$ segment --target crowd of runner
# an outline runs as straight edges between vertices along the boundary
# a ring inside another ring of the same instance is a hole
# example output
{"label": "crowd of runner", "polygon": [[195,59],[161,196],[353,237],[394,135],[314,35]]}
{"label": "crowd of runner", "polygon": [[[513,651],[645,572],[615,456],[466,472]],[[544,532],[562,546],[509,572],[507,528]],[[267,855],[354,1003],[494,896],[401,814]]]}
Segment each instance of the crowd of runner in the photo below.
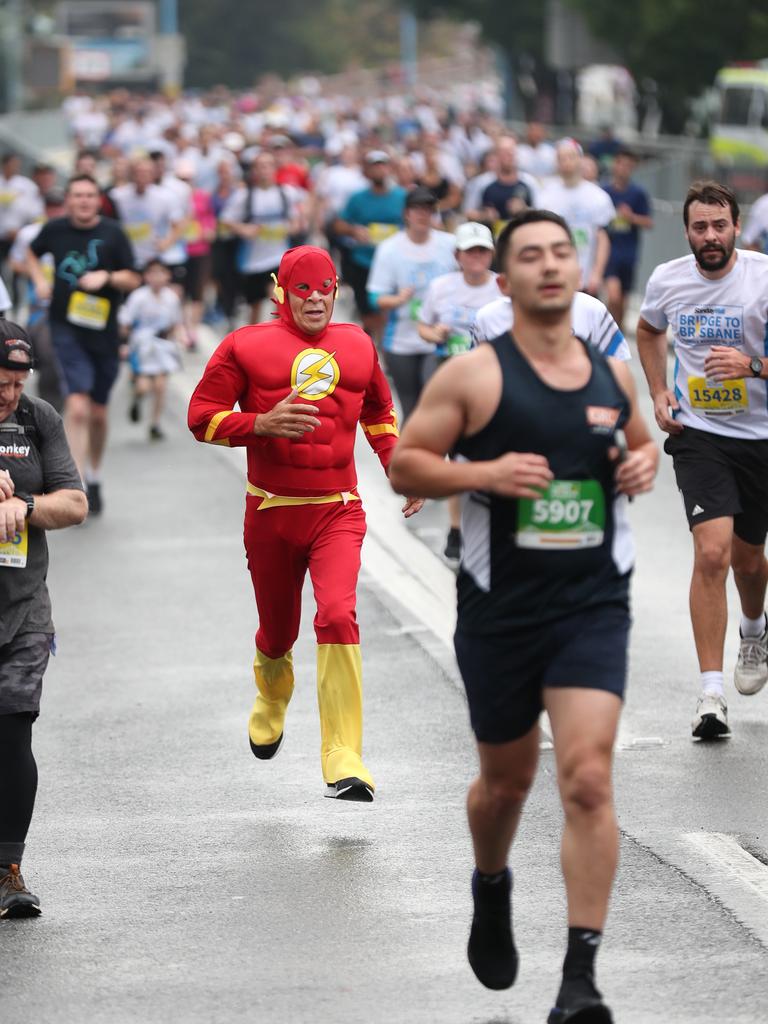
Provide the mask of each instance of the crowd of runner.
{"label": "crowd of runner", "polygon": [[[117,94],[99,101],[76,97],[67,105],[78,155],[63,194],[46,166],[25,178],[13,153],[2,160],[0,227],[10,295],[0,288],[0,313],[16,306],[29,327],[0,323],[0,548],[6,624],[0,635],[0,731],[9,768],[24,781],[0,802],[0,917],[40,913],[18,870],[37,786],[30,737],[53,633],[45,581],[45,531],[83,521],[82,477],[91,516],[102,510],[100,469],[107,436],[107,405],[123,353],[131,367],[130,419],[139,422],[144,396],[153,395],[149,437],[158,441],[165,385],[183,348],[194,349],[203,320],[224,336],[191,399],[188,425],[200,442],[248,448],[245,541],[260,621],[254,666],[257,693],[248,728],[251,751],[262,762],[278,755],[294,683],[292,649],[298,635],[303,581],[308,571],[315,588],[322,768],[328,797],[369,803],[376,787],[362,759],[362,678],[355,599],[365,521],[353,465],[358,421],[411,516],[431,497],[452,498],[446,556],[460,559],[455,646],[481,762],[467,805],[476,859],[468,960],[481,983],[496,990],[513,985],[519,964],[511,926],[509,850],[536,767],[541,709],[550,713],[565,820],[563,866],[570,910],[564,977],[548,1024],[611,1024],[593,974],[619,849],[611,791],[611,757],[624,690],[634,549],[625,504],[652,488],[659,454],[639,411],[622,322],[642,230],[652,226],[648,196],[632,179],[636,154],[606,135],[587,153],[573,137],[549,141],[541,125],[529,124],[520,140],[490,114],[334,100],[183,99],[176,103]],[[726,580],[732,568],[742,607],[735,690],[753,697],[768,683],[765,538],[768,533],[768,255],[735,247],[741,228],[738,199],[718,182],[695,182],[684,197],[683,227],[692,254],[660,265],[648,283],[636,332],[640,359],[682,496],[695,550],[690,609],[700,674],[692,737],[712,741],[729,734],[723,659],[727,620]],[[340,284],[348,285],[362,327],[332,321]],[[65,418],[22,393],[34,366]],[[762,237],[755,218],[745,232],[754,249]],[[677,358],[668,382],[668,332]]]}

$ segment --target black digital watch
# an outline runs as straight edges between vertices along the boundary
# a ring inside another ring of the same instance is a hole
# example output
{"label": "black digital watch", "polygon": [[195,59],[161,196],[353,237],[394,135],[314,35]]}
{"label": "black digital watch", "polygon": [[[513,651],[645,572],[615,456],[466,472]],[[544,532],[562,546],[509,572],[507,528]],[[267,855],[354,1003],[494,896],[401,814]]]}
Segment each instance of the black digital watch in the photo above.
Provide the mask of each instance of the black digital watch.
{"label": "black digital watch", "polygon": [[29,519],[35,508],[35,500],[33,495],[20,492],[16,492],[14,496],[19,499],[25,502],[27,507],[26,518]]}

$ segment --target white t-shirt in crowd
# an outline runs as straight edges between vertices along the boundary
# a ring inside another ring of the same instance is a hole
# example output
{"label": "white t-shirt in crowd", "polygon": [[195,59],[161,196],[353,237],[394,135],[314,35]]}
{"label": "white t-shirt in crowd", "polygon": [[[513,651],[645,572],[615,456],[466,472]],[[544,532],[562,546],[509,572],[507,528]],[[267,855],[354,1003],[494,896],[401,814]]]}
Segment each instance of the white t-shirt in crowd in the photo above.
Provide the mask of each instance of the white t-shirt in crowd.
{"label": "white t-shirt in crowd", "polygon": [[151,184],[140,194],[133,183],[129,183],[112,188],[110,195],[114,203],[122,226],[132,245],[135,265],[141,269],[151,258],[162,257],[157,248],[158,242],[169,234],[173,226],[184,218],[176,197],[163,187]]}
{"label": "white t-shirt in crowd", "polygon": [[260,225],[261,231],[255,239],[242,242],[239,253],[239,270],[246,274],[263,273],[277,268],[283,255],[290,246],[289,239],[290,222],[297,214],[299,206],[305,193],[301,190],[289,185],[275,186],[264,189],[255,187],[250,190],[250,217],[247,216],[246,207],[249,191],[244,185],[234,193],[222,211],[220,220],[225,223],[251,223]]}
{"label": "white t-shirt in crowd", "polygon": [[12,175],[9,179],[0,175],[0,239],[13,235],[25,224],[42,216],[44,211],[43,202],[37,186],[31,179],[21,175]]}
{"label": "white t-shirt in crowd", "polygon": [[4,313],[11,309],[12,305],[7,289],[1,277],[0,280],[0,313]]}
{"label": "white t-shirt in crowd", "polygon": [[741,243],[750,246],[756,246],[764,253],[768,253],[768,193],[756,200],[751,209],[746,224],[741,233]]}
{"label": "white t-shirt in crowd", "polygon": [[478,285],[470,285],[465,280],[463,272],[455,271],[436,278],[429,283],[419,316],[420,323],[432,326],[441,323],[451,327],[451,334],[445,343],[437,347],[436,352],[441,355],[455,355],[472,348],[474,324],[478,311],[500,296],[496,276],[492,272],[485,283]]}
{"label": "white t-shirt in crowd", "polygon": [[543,142],[534,147],[526,143],[519,143],[517,149],[517,159],[519,169],[528,173],[540,180],[556,174],[557,159],[555,146],[548,142]]}
{"label": "white t-shirt in crowd", "polygon": [[573,187],[566,186],[560,178],[556,177],[545,182],[539,191],[537,200],[540,208],[549,210],[558,214],[566,220],[574,237],[582,273],[582,285],[587,285],[594,263],[599,229],[607,227],[616,215],[614,204],[606,192],[596,184],[583,180]]}
{"label": "white t-shirt in crowd", "polygon": [[132,331],[148,330],[154,333],[169,332],[182,320],[181,300],[172,287],[165,287],[155,294],[148,285],[143,285],[129,294],[118,310],[118,321],[121,326],[127,327]]}
{"label": "white t-shirt in crowd", "polygon": [[[599,299],[582,292],[577,292],[574,296],[571,309],[573,333],[602,353],[625,361],[631,359],[631,353],[625,337],[607,308]],[[511,300],[505,295],[479,310],[472,333],[475,343],[493,340],[512,329],[514,316]]]}
{"label": "white t-shirt in crowd", "polygon": [[414,288],[412,299],[390,311],[384,333],[383,344],[385,350],[394,354],[414,355],[434,353],[435,346],[422,340],[418,333],[418,323],[421,307],[429,284],[433,279],[456,269],[455,252],[455,235],[433,229],[425,243],[419,244],[412,242],[404,231],[400,231],[377,246],[367,284],[368,292],[377,295],[393,295],[407,288]]}
{"label": "white t-shirt in crowd", "polygon": [[322,169],[318,178],[315,191],[318,196],[325,200],[327,207],[326,212],[327,216],[339,214],[352,194],[364,190],[369,186],[369,182],[358,166],[332,165]]}
{"label": "white t-shirt in crowd", "polygon": [[727,275],[717,280],[704,278],[692,254],[661,264],[653,273],[648,283],[640,312],[641,317],[658,330],[671,328],[676,359],[673,386],[680,405],[676,418],[679,423],[719,435],[749,439],[768,439],[768,381],[748,375],[726,382],[707,381],[703,363],[712,346],[730,346],[750,357],[765,357],[768,332],[768,255],[738,249],[736,263]]}

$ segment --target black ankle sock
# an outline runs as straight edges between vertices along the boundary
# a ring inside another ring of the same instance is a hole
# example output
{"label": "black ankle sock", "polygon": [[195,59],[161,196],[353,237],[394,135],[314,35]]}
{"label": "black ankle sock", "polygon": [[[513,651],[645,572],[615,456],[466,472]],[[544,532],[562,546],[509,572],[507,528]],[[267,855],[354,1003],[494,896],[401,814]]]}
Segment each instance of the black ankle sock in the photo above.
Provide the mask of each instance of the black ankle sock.
{"label": "black ankle sock", "polygon": [[584,975],[594,976],[594,969],[595,959],[603,934],[597,930],[574,927],[569,927],[568,934],[568,945],[563,967],[563,976]]}
{"label": "black ankle sock", "polygon": [[500,872],[492,874],[485,874],[476,869],[476,877],[479,883],[483,885],[496,885],[504,881],[511,873],[507,867]]}
{"label": "black ankle sock", "polygon": [[557,1001],[559,1007],[566,1008],[577,998],[594,995],[600,997],[594,981],[595,959],[603,935],[599,930],[570,927],[568,931],[568,946],[563,965],[563,977]]}

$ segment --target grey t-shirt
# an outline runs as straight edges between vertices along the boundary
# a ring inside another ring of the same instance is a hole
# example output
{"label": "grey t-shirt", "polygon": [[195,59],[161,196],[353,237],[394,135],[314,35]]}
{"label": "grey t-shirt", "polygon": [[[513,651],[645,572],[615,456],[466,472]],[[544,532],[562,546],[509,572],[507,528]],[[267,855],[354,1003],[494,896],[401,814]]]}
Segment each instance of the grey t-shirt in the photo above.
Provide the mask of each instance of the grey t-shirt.
{"label": "grey t-shirt", "polygon": [[[20,423],[16,412],[0,423],[0,469],[9,471],[17,492],[39,495],[65,489],[84,490],[66,439],[61,418],[49,403],[32,396],[27,397],[34,407],[36,436],[31,435]],[[23,632],[54,633],[50,600],[46,584],[48,553],[45,531],[28,524],[28,545],[26,565],[22,567],[0,565],[0,646],[7,644],[17,635]]]}

